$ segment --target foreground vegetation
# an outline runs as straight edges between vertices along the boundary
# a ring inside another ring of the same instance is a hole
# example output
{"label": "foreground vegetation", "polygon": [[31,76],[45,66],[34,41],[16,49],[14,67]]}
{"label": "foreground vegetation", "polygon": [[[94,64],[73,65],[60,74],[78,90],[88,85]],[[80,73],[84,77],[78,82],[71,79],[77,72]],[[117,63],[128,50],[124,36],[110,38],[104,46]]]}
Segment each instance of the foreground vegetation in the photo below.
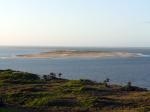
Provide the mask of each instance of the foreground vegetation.
{"label": "foreground vegetation", "polygon": [[0,112],[150,112],[150,92],[146,89],[135,87],[129,82],[126,86],[114,85],[110,85],[108,79],[101,83],[96,82],[89,80],[82,79],[80,80],[70,80],[62,79],[61,77],[62,73],[58,74],[58,79],[56,74],[52,73],[49,75],[44,75],[43,78],[39,77],[38,75],[24,72],[9,70],[0,70]]}

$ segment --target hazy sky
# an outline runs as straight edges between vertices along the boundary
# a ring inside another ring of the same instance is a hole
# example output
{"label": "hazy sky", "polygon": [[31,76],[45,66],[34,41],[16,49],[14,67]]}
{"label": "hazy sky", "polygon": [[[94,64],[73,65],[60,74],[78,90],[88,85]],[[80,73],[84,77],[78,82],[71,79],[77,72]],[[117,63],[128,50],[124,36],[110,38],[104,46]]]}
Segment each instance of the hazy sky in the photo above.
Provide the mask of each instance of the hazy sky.
{"label": "hazy sky", "polygon": [[0,0],[0,45],[18,45],[47,46],[104,46],[108,47],[110,46],[114,47],[118,46],[127,47],[150,47],[150,0]]}

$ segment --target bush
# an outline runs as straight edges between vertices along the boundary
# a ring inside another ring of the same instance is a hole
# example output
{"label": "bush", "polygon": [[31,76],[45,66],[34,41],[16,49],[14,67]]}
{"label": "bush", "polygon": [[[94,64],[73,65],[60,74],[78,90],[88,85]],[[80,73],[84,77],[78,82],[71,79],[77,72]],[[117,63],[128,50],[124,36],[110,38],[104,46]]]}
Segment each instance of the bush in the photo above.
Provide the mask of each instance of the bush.
{"label": "bush", "polygon": [[49,106],[53,106],[56,107],[54,106],[68,107],[72,107],[78,105],[78,103],[75,99],[63,98],[52,98],[48,96],[47,97],[37,98],[29,102],[26,106],[31,107],[36,107],[43,106],[44,107]]}
{"label": "bush", "polygon": [[12,109],[4,108],[0,108],[0,112],[22,112],[17,110]]}
{"label": "bush", "polygon": [[100,90],[98,88],[90,87],[87,86],[86,88],[85,86],[80,88],[80,92],[90,92],[95,91],[93,92],[98,92]]}
{"label": "bush", "polygon": [[0,71],[0,78],[1,80],[16,81],[16,80],[19,81],[19,80],[22,81],[28,81],[39,80],[40,78],[38,75],[30,73],[25,72],[21,72],[17,71],[5,70],[7,71]]}
{"label": "bush", "polygon": [[142,107],[137,109],[138,112],[150,112],[150,107],[148,106],[146,107]]}
{"label": "bush", "polygon": [[147,91],[147,89],[134,86],[125,86],[120,89],[123,91]]}
{"label": "bush", "polygon": [[51,100],[48,102],[48,106],[58,106],[71,107],[76,106],[78,104],[76,100],[72,99],[54,99],[56,100]]}
{"label": "bush", "polygon": [[83,84],[87,85],[87,84],[91,85],[97,83],[91,80],[85,79],[80,79],[80,82]]}

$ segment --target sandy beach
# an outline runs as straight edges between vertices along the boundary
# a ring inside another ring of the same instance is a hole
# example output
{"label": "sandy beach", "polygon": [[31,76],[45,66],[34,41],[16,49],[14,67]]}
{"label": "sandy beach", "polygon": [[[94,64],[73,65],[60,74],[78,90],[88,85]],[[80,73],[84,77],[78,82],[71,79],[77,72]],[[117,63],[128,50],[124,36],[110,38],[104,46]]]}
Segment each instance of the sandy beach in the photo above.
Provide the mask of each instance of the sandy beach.
{"label": "sandy beach", "polygon": [[25,54],[17,55],[17,57],[24,58],[59,58],[72,57],[87,58],[94,58],[109,57],[134,57],[139,56],[135,53],[121,52],[117,52],[101,51],[52,51],[48,52],[43,52],[35,54]]}

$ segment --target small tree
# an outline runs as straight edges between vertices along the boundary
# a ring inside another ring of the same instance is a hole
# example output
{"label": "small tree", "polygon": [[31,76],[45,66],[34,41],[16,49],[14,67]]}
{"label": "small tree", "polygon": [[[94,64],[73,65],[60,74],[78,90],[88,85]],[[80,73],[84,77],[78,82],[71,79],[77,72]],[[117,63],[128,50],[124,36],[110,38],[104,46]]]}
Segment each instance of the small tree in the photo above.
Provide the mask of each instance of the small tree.
{"label": "small tree", "polygon": [[132,82],[130,81],[126,83],[128,84],[127,85],[123,87],[123,90],[127,91],[131,91],[136,89],[132,86]]}
{"label": "small tree", "polygon": [[48,80],[48,76],[47,75],[43,75],[43,79],[46,80]]}
{"label": "small tree", "polygon": [[104,79],[104,83],[107,88],[108,86],[108,84],[110,81],[109,77],[108,79],[107,77],[105,81]]}
{"label": "small tree", "polygon": [[60,73],[59,72],[58,76],[60,79],[63,74],[61,73]]}
{"label": "small tree", "polygon": [[56,74],[52,72],[51,74],[50,72],[49,79],[56,79]]}
{"label": "small tree", "polygon": [[132,82],[130,80],[127,84],[127,86],[128,88],[132,87]]}

